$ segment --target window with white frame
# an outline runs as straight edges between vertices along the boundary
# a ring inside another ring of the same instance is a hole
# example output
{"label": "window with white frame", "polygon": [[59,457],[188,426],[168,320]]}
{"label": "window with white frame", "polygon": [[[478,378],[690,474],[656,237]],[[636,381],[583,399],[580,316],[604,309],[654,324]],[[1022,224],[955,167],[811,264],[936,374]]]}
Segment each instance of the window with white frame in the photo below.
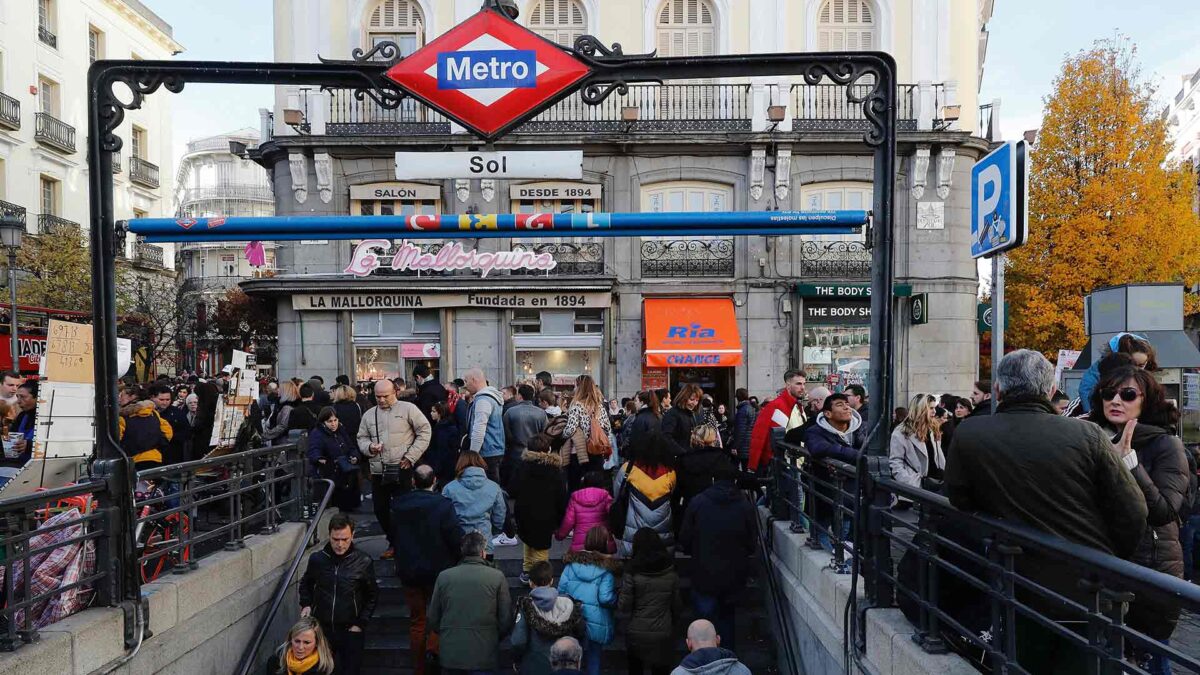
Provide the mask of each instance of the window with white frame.
{"label": "window with white frame", "polygon": [[55,117],[59,117],[58,104],[59,106],[58,85],[53,81],[44,77],[39,77],[38,88],[38,92],[40,111]]}
{"label": "window with white frame", "polygon": [[717,38],[716,27],[716,13],[709,0],[665,0],[659,10],[656,22],[657,55],[670,57],[714,55],[716,51]]}
{"label": "window with white frame", "polygon": [[876,34],[878,29],[877,16],[872,2],[868,0],[826,0],[821,6],[818,12],[818,51],[864,51],[877,49],[879,44]]}
{"label": "window with white frame", "polygon": [[730,210],[732,201],[732,187],[724,184],[703,182],[679,181],[675,182],[655,183],[642,187],[641,210],[645,212],[725,212]]}
{"label": "window with white frame", "polygon": [[[800,192],[801,200],[801,209],[805,211],[834,210],[871,210],[873,195],[873,183],[854,181],[838,181],[811,184],[802,187]],[[813,235],[811,238],[830,241],[862,241],[862,235],[857,234],[849,235]]]}
{"label": "window with white frame", "polygon": [[92,63],[104,58],[104,32],[92,26],[89,26],[88,35],[88,44],[89,62]]}
{"label": "window with white frame", "polygon": [[142,160],[147,159],[147,134],[146,130],[133,125],[131,132],[131,146],[132,156]]}
{"label": "window with white frame", "polygon": [[408,56],[424,44],[424,21],[417,3],[411,0],[381,0],[371,5],[366,14],[366,46],[368,50],[381,42],[390,41],[398,45],[401,56]]}
{"label": "window with white frame", "polygon": [[543,37],[565,47],[571,47],[577,39],[586,33],[586,13],[582,4],[577,0],[540,0],[529,13],[529,28]]}
{"label": "window with white frame", "polygon": [[41,213],[45,215],[57,215],[59,210],[60,198],[60,181],[44,175],[40,177],[40,197]]}

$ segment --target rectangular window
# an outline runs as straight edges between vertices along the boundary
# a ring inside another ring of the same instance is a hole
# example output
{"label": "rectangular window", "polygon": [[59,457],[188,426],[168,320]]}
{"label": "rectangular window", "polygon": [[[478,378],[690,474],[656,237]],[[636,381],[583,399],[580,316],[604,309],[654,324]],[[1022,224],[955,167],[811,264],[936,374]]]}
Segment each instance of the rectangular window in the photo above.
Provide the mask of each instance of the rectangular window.
{"label": "rectangular window", "polygon": [[55,82],[44,77],[40,77],[38,84],[38,91],[40,111],[55,117],[59,117],[58,108],[58,98],[57,85]]}
{"label": "rectangular window", "polygon": [[145,160],[147,147],[147,131],[134,125],[131,132],[131,146],[132,156]]}
{"label": "rectangular window", "polygon": [[573,332],[577,334],[602,334],[604,326],[603,319],[603,309],[587,309],[585,310],[575,310],[574,317]]}
{"label": "rectangular window", "polygon": [[436,334],[440,333],[441,324],[439,311],[435,310],[423,310],[414,312],[413,319],[413,333],[418,334]]}
{"label": "rectangular window", "polygon": [[514,310],[511,325],[513,334],[539,334],[541,331],[541,317],[540,310],[535,310],[523,309],[521,310]]}
{"label": "rectangular window", "polygon": [[59,181],[45,176],[40,177],[40,193],[41,213],[48,215],[57,215],[59,201],[58,197],[59,189]]}
{"label": "rectangular window", "polygon": [[413,316],[411,312],[383,312],[381,315],[381,323],[380,334],[385,336],[400,335],[408,335],[412,334]]}
{"label": "rectangular window", "polygon": [[89,62],[92,63],[104,58],[104,33],[95,27],[89,26],[88,36]]}
{"label": "rectangular window", "polygon": [[4,200],[6,197],[6,165],[4,159],[0,159],[0,200]]}
{"label": "rectangular window", "polygon": [[356,378],[360,381],[374,381],[382,379],[392,379],[400,376],[400,359],[398,347],[359,347],[355,349],[356,365]]}
{"label": "rectangular window", "polygon": [[54,17],[52,0],[38,0],[38,11],[39,29],[51,32],[55,30],[53,21]]}
{"label": "rectangular window", "polygon": [[376,311],[374,312],[353,312],[353,334],[356,336],[369,337],[378,336],[380,333],[380,313]]}

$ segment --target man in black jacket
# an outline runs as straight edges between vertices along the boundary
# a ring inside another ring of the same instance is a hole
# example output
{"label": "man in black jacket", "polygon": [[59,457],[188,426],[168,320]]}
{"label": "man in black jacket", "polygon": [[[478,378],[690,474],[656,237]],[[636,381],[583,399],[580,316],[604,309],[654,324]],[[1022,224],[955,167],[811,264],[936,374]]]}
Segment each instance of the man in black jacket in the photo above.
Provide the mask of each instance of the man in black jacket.
{"label": "man in black jacket", "polygon": [[[1148,508],[1128,461],[1123,461],[1102,428],[1089,422],[1059,416],[1048,400],[1054,390],[1054,368],[1038,351],[1018,350],[1003,357],[998,366],[996,388],[999,404],[996,414],[967,417],[957,428],[946,456],[945,485],[950,502],[959,509],[979,512],[1030,527],[1125,559],[1134,552],[1146,527]],[[1023,670],[1050,673],[1085,672],[1085,654],[1058,635],[1018,614],[1017,625],[1017,657]],[[1085,604],[1090,596],[1080,590],[1078,569],[1029,551],[1016,560],[1019,573],[1056,592]],[[1038,608],[1057,620],[1082,619],[1082,614],[1065,615],[1059,605],[1018,592],[1019,599]],[[983,399],[979,408],[991,404]]]}
{"label": "man in black jacket", "polygon": [[364,646],[364,631],[376,605],[378,593],[372,558],[353,546],[354,524],[347,515],[339,514],[332,517],[328,527],[330,542],[323,549],[312,554],[298,590],[302,616],[313,616],[319,621],[333,651],[339,674],[357,675],[360,671]]}
{"label": "man in black jacket", "polygon": [[394,558],[398,575],[403,585],[410,612],[410,649],[414,662],[414,673],[424,675],[426,651],[437,652],[436,638],[426,639],[427,608],[439,573],[456,565],[459,559],[462,531],[452,502],[435,490],[436,480],[433,468],[423,464],[413,471],[413,490],[402,493],[394,499],[392,507],[393,539],[396,549]]}
{"label": "man in black jacket", "polygon": [[416,404],[419,410],[432,422],[431,413],[434,406],[439,403],[447,403],[448,393],[445,387],[432,376],[429,368],[426,364],[418,363],[413,370],[414,380],[417,384]]}
{"label": "man in black jacket", "polygon": [[739,490],[735,482],[739,474],[731,466],[720,475],[714,484],[691,501],[684,516],[679,538],[680,547],[694,558],[691,595],[697,617],[710,620],[716,625],[725,645],[730,649],[735,648],[734,609],[738,598],[744,589],[755,547],[756,527],[754,506]]}

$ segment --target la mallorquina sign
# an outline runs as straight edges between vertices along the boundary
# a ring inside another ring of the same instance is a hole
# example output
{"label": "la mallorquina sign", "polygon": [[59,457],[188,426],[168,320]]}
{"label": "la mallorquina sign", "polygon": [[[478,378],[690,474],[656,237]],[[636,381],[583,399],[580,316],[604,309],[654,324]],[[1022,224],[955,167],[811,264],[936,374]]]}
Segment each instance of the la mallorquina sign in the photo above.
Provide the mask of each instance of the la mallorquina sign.
{"label": "la mallorquina sign", "polygon": [[533,252],[520,247],[511,251],[481,252],[474,249],[464,249],[460,243],[448,243],[435,253],[423,251],[421,247],[408,242],[399,245],[391,256],[386,253],[393,243],[383,239],[368,239],[359,243],[345,272],[360,277],[367,276],[382,267],[400,271],[447,271],[467,269],[480,271],[483,278],[493,271],[518,270],[548,271],[554,269],[556,262],[550,254]]}

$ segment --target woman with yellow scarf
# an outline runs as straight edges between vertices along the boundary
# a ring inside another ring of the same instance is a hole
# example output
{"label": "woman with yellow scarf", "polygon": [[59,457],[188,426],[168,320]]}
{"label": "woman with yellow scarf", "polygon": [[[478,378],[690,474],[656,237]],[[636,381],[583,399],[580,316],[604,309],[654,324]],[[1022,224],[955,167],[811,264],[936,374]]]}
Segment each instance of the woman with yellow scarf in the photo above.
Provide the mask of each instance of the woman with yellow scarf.
{"label": "woman with yellow scarf", "polygon": [[289,631],[286,644],[281,645],[279,661],[271,665],[269,672],[275,675],[330,675],[334,669],[334,659],[327,640],[324,635],[318,622],[313,617],[305,617],[296,622]]}

